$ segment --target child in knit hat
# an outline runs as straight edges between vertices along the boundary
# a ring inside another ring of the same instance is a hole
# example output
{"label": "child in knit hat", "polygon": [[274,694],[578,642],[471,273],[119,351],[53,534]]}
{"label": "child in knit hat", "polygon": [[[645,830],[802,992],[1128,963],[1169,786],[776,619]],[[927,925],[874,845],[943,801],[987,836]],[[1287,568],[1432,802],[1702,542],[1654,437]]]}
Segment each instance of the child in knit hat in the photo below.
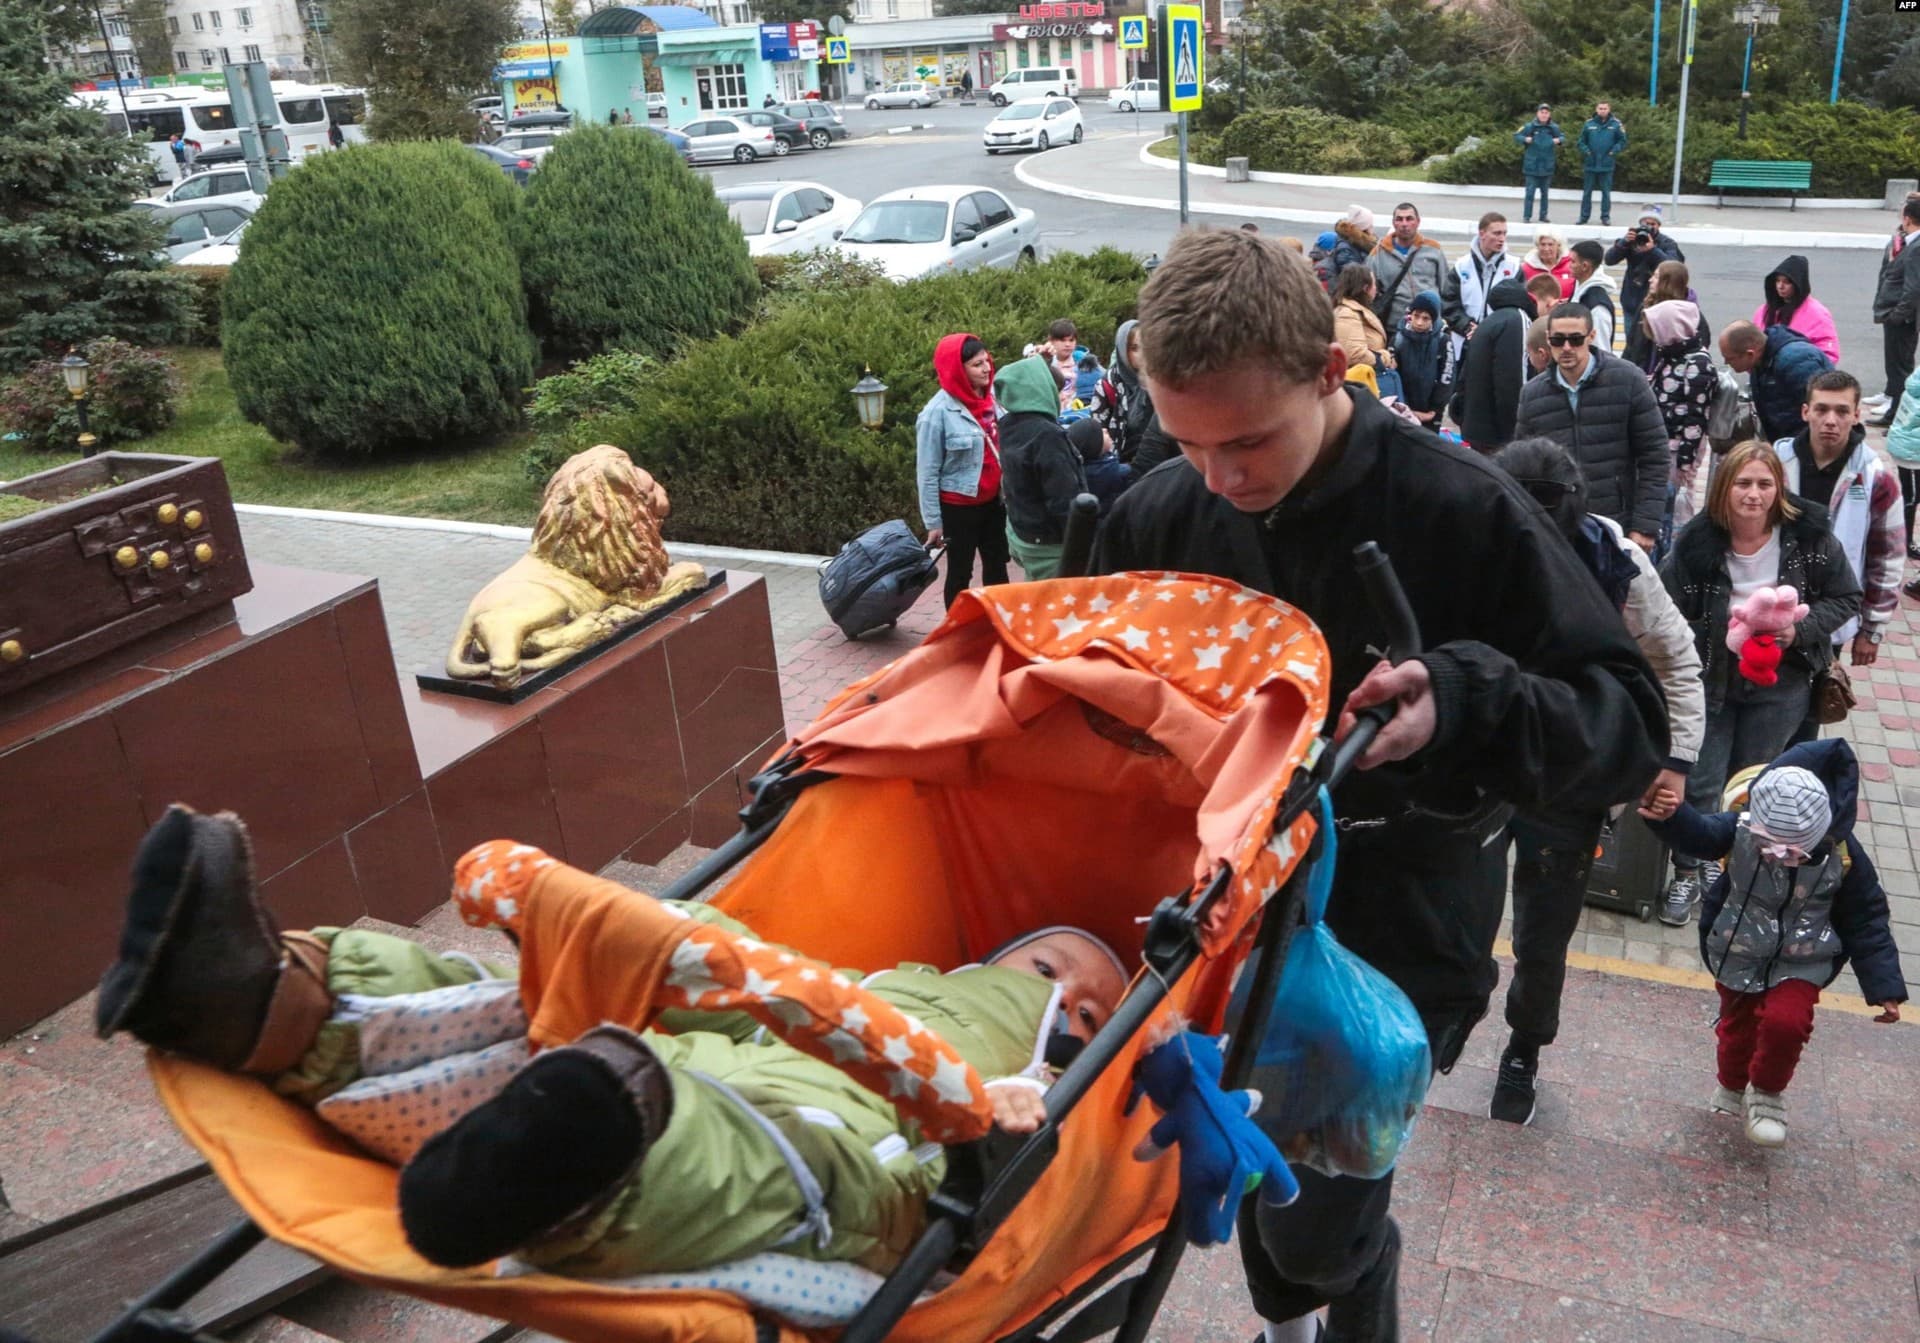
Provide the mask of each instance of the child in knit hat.
{"label": "child in knit hat", "polygon": [[1680,800],[1670,819],[1651,825],[1679,854],[1724,861],[1724,869],[1705,897],[1700,922],[1700,950],[1719,992],[1722,1013],[1716,1026],[1718,1082],[1711,1104],[1715,1112],[1744,1116],[1747,1137],[1761,1146],[1780,1146],[1788,1136],[1784,1093],[1813,1029],[1813,1005],[1850,959],[1866,1001],[1883,1009],[1876,1022],[1894,1023],[1907,994],[1886,900],[1872,864],[1853,833],[1859,773],[1849,743],[1837,737],[1793,747],[1764,769],[1750,786],[1746,810],[1703,815]]}

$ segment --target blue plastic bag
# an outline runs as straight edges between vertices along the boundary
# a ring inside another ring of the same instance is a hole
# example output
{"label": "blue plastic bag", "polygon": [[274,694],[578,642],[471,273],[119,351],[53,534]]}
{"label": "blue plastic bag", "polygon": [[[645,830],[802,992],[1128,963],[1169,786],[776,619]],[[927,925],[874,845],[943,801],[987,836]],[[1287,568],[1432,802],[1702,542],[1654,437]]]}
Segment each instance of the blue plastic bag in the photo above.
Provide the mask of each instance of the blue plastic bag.
{"label": "blue plastic bag", "polygon": [[[1342,946],[1323,920],[1335,870],[1337,842],[1330,801],[1323,789],[1319,800],[1322,852],[1309,876],[1304,925],[1293,935],[1249,1082],[1263,1097],[1257,1118],[1290,1161],[1328,1174],[1378,1178],[1391,1171],[1411,1131],[1431,1077],[1430,1051],[1425,1029],[1414,1006],[1398,986]],[[1232,1020],[1242,1020],[1254,973],[1250,961],[1234,993]]]}

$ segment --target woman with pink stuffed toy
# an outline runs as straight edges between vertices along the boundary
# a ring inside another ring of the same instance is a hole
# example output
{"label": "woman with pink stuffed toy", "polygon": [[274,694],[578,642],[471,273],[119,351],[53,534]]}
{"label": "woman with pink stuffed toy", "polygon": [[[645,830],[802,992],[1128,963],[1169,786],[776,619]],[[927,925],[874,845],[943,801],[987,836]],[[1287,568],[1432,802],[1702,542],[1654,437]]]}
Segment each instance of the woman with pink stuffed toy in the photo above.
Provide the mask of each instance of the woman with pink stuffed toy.
{"label": "woman with pink stuffed toy", "polygon": [[[1764,442],[1752,439],[1729,450],[1712,477],[1705,511],[1686,524],[1662,566],[1662,579],[1693,632],[1702,663],[1708,713],[1705,734],[1685,790],[1686,802],[1701,812],[1719,811],[1721,792],[1730,773],[1773,759],[1783,750],[1808,711],[1812,682],[1831,657],[1831,635],[1860,612],[1861,588],[1821,505],[1788,495],[1779,456]],[[1661,921],[1677,927],[1689,922],[1702,893],[1700,860],[1676,855],[1674,875],[1660,910]]]}

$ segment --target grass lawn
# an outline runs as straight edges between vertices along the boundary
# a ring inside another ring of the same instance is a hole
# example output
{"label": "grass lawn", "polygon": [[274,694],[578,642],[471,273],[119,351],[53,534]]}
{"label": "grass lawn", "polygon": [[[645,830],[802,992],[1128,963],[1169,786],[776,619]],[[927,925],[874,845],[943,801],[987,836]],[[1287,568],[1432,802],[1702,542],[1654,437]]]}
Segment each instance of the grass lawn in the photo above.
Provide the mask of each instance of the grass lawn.
{"label": "grass lawn", "polygon": [[[336,510],[437,517],[530,526],[538,503],[540,488],[524,476],[519,457],[532,436],[520,431],[468,451],[381,459],[363,465],[308,462],[239,415],[217,350],[183,348],[166,351],[179,368],[184,391],[175,424],[161,434],[117,446],[126,451],[221,457],[235,501]],[[0,443],[0,481],[14,479],[73,459],[67,456],[21,450],[17,445]]]}

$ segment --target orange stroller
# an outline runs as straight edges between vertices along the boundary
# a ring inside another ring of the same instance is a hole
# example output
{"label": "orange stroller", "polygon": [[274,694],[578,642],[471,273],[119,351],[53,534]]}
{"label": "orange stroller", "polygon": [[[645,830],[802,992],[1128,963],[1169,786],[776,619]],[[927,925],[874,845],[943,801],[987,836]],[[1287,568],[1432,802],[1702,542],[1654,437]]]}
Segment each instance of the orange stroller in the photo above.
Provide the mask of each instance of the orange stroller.
{"label": "orange stroller", "polygon": [[[925,644],[846,690],[754,779],[742,831],[659,897],[687,900],[731,873],[711,902],[764,937],[836,966],[963,965],[1022,930],[1064,922],[1087,928],[1142,964],[1117,1011],[1046,1093],[1047,1122],[1024,1139],[995,1132],[949,1147],[949,1171],[916,1244],[844,1328],[799,1329],[720,1291],[635,1289],[581,1278],[435,1268],[408,1247],[396,1214],[396,1172],[257,1080],[155,1052],[149,1064],[163,1102],[250,1219],[141,1301],[101,1339],[133,1337],[137,1312],[184,1301],[265,1234],[315,1256],[352,1278],[574,1339],[720,1343],[1088,1339],[1119,1327],[1121,1340],[1143,1339],[1182,1252],[1176,1162],[1130,1159],[1155,1116],[1128,1103],[1135,1064],[1172,1011],[1205,1032],[1221,1030],[1235,976],[1257,944],[1261,952],[1244,1020],[1235,1021],[1225,1086],[1241,1086],[1271,1000],[1316,842],[1314,802],[1351,768],[1389,714],[1371,710],[1337,747],[1320,734],[1329,710],[1330,657],[1318,630],[1301,611],[1235,584],[1180,574],[1131,574],[1011,585],[965,594]],[[1418,651],[1418,634],[1384,555],[1369,544],[1357,556],[1358,573],[1396,660]],[[574,1012],[583,1030],[622,1010],[577,985],[564,996],[522,969],[529,1018]],[[644,1025],[648,1008],[624,1004],[626,1024]]]}

